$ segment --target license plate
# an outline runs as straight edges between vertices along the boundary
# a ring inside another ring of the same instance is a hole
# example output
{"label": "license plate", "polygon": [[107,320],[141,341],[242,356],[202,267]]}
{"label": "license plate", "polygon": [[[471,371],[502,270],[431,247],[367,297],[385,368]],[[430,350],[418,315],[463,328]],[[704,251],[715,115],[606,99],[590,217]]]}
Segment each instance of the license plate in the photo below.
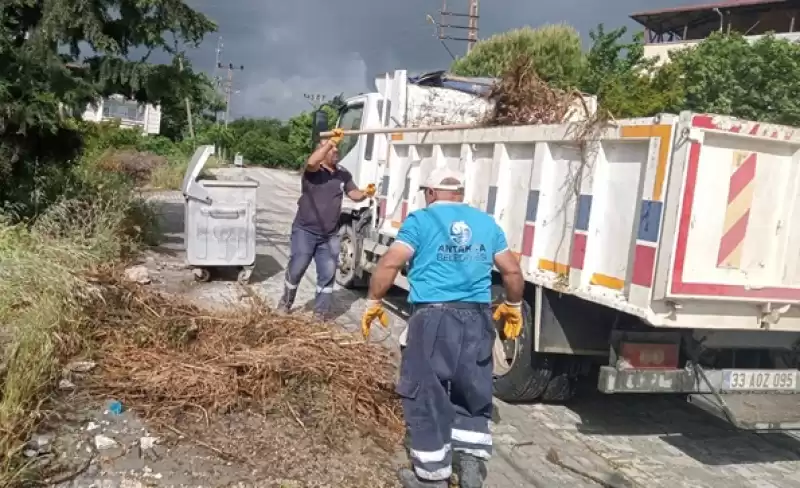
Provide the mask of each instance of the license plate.
{"label": "license plate", "polygon": [[723,386],[725,390],[758,391],[784,391],[795,390],[798,382],[798,371],[794,370],[725,370],[723,377]]}

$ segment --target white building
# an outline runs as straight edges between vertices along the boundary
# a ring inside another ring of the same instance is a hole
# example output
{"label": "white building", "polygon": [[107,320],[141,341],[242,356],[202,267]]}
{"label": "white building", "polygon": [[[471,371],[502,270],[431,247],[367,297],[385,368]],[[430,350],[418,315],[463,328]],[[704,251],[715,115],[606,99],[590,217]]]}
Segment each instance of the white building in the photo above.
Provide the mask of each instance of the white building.
{"label": "white building", "polygon": [[715,31],[740,33],[753,42],[767,33],[772,33],[779,37],[800,41],[800,32],[797,32],[796,18],[800,12],[800,0],[729,0],[722,2],[635,13],[630,17],[645,28],[645,38],[644,55],[649,58],[657,58],[659,64],[669,61],[669,52],[695,46]]}
{"label": "white building", "polygon": [[146,104],[142,104],[119,95],[114,95],[98,102],[96,106],[88,105],[82,116],[82,120],[97,122],[119,120],[121,127],[139,128],[146,134],[159,134],[161,122],[161,106]]}

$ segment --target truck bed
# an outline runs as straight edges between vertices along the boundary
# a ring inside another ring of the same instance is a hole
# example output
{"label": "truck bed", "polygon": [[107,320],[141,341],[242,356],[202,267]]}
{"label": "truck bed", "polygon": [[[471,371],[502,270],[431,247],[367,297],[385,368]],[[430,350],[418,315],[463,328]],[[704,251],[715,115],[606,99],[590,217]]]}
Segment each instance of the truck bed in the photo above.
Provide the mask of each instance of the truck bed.
{"label": "truck bed", "polygon": [[527,281],[638,316],[655,327],[800,331],[800,164],[798,160],[800,133],[792,128],[743,121],[727,117],[690,113],[653,118],[619,120],[594,132],[583,144],[574,135],[584,129],[584,123],[393,134],[386,161],[379,161],[382,176],[377,227],[384,240],[391,240],[407,215],[425,204],[418,186],[435,166],[449,166],[466,173],[466,202],[493,215],[506,232],[511,249],[519,256]]}

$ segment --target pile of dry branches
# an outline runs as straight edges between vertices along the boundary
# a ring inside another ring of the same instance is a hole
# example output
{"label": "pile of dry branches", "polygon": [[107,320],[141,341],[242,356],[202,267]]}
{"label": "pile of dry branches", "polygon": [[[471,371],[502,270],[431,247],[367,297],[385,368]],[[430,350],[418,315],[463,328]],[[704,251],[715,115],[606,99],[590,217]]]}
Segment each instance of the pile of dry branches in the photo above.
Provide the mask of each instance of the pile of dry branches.
{"label": "pile of dry branches", "polygon": [[519,56],[490,91],[487,97],[494,102],[494,107],[484,124],[494,126],[548,124],[563,124],[571,111],[582,108],[590,115],[583,102],[581,94],[575,91],[561,91],[550,86],[538,76],[533,68],[533,60],[528,56]]}
{"label": "pile of dry branches", "polygon": [[91,313],[99,370],[86,387],[101,396],[116,398],[148,419],[173,422],[197,419],[204,424],[219,414],[248,410],[289,415],[312,435],[320,434],[328,440],[345,438],[355,433],[367,434],[386,447],[401,441],[403,428],[399,403],[393,391],[394,366],[388,351],[380,345],[365,343],[356,337],[301,318],[276,315],[262,305],[234,312],[214,313],[199,309],[180,299],[124,283],[109,276],[97,276],[96,280],[101,298],[95,301]]}

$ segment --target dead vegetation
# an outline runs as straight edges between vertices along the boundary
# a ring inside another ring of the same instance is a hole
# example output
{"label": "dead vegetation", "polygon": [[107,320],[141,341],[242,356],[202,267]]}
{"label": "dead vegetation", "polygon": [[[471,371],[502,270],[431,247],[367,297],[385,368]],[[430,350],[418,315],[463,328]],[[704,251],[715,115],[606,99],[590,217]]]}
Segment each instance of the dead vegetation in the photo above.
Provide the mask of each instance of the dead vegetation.
{"label": "dead vegetation", "polygon": [[529,56],[525,55],[517,58],[489,92],[488,98],[495,104],[483,124],[490,126],[525,125],[546,124],[560,124],[574,117],[580,119],[593,119],[597,116],[587,105],[582,94],[575,90],[560,90],[552,87],[538,76],[533,68],[533,59]]}
{"label": "dead vegetation", "polygon": [[403,427],[399,402],[394,392],[394,366],[388,351],[380,345],[364,343],[353,335],[337,332],[331,327],[298,317],[276,315],[260,302],[251,308],[222,312],[211,312],[197,308],[180,299],[122,282],[107,274],[93,279],[99,291],[87,314],[99,370],[83,387],[105,398],[117,398],[147,419],[166,424],[194,425],[201,429],[222,414],[254,410],[267,415],[279,413],[294,421],[310,436],[337,443],[356,434],[367,435],[387,449],[395,447],[402,439]]}
{"label": "dead vegetation", "polygon": [[158,168],[166,166],[170,164],[167,158],[148,152],[141,152],[136,150],[126,149],[121,150],[111,149],[105,152],[100,158],[97,163],[99,169],[112,173],[118,173],[128,177],[135,185],[142,185],[146,183],[151,179],[153,174]]}

